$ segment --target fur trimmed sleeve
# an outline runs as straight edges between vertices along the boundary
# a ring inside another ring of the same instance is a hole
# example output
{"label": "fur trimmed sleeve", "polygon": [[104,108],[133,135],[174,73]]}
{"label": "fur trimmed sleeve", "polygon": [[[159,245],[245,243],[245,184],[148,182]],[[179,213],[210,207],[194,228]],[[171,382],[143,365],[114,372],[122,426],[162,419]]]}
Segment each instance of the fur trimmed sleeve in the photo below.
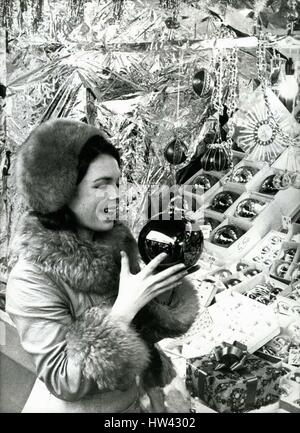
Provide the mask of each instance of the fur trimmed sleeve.
{"label": "fur trimmed sleeve", "polygon": [[195,319],[199,309],[199,302],[197,294],[191,282],[185,279],[182,285],[174,289],[172,300],[170,305],[165,305],[158,303],[155,299],[145,306],[137,315],[134,320],[137,329],[143,338],[150,343],[155,343],[165,338],[173,338],[181,336],[189,330]]}
{"label": "fur trimmed sleeve", "polygon": [[36,371],[37,376],[43,381],[50,392],[58,398],[68,401],[77,401],[86,396],[95,393],[99,390],[124,390],[132,384],[136,376],[142,373],[149,363],[149,351],[144,342],[132,327],[111,317],[108,310],[98,307],[89,308],[79,317],[75,320],[70,310],[70,301],[67,295],[43,273],[35,266],[26,262],[19,261],[10,274],[7,286],[6,299],[6,308],[17,328],[21,343],[25,351],[31,355]]}
{"label": "fur trimmed sleeve", "polygon": [[146,368],[149,361],[149,353],[146,345],[134,330],[128,325],[109,316],[109,310],[97,307],[92,307],[84,312],[82,316],[70,325],[66,336],[68,357],[70,357],[81,366],[84,376],[88,379],[93,379],[97,384],[100,389],[105,389],[112,390],[116,389],[125,390],[133,381],[136,375],[141,373]]}

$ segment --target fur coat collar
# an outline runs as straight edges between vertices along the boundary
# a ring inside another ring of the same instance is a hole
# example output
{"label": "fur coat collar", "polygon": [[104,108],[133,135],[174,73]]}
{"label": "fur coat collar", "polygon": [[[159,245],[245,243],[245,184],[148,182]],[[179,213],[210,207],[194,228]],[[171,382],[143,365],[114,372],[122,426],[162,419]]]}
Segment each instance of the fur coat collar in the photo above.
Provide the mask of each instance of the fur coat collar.
{"label": "fur coat collar", "polygon": [[131,272],[136,274],[139,270],[137,245],[128,228],[123,224],[118,222],[110,232],[96,233],[93,241],[83,240],[75,233],[68,231],[46,229],[35,216],[29,213],[21,219],[17,234],[12,245],[11,266],[21,257],[35,263],[46,273],[57,281],[62,280],[69,285],[76,291],[101,294],[114,294],[118,292],[120,265],[120,251],[124,250],[129,257]]}

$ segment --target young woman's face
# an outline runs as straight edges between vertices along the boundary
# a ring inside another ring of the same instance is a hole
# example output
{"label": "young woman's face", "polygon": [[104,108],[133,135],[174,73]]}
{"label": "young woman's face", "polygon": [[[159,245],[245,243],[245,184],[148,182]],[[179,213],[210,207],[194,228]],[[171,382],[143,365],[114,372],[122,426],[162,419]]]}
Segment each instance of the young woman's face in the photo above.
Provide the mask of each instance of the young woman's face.
{"label": "young woman's face", "polygon": [[75,194],[69,204],[69,207],[76,216],[78,223],[83,227],[95,231],[106,231],[112,229],[117,213],[118,185],[120,174],[120,169],[117,161],[111,155],[99,155],[89,166],[86,174],[78,186]]}

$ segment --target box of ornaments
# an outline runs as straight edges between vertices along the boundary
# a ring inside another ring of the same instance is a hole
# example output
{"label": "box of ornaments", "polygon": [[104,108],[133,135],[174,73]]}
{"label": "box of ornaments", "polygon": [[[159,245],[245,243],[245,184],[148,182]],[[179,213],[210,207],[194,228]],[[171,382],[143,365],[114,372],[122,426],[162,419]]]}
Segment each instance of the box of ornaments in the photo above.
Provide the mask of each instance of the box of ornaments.
{"label": "box of ornaments", "polygon": [[286,241],[282,243],[278,256],[271,266],[270,274],[275,278],[286,283],[294,282],[300,279],[300,225],[296,224],[291,224],[286,237]]}
{"label": "box of ornaments", "polygon": [[286,320],[282,324],[280,334],[273,338],[259,349],[255,354],[271,362],[275,363],[281,361],[283,366],[290,369],[300,368],[300,317],[296,318],[291,316],[286,316]]}
{"label": "box of ornaments", "polygon": [[[279,295],[280,295],[285,291],[285,287],[272,280],[266,272],[260,272],[250,278],[242,280],[238,283],[229,288],[226,295],[230,292],[228,291],[233,291],[245,296],[251,300],[262,304],[273,309],[276,309],[273,304],[277,300]],[[223,294],[219,294],[217,299],[220,300],[226,294],[222,293]]]}

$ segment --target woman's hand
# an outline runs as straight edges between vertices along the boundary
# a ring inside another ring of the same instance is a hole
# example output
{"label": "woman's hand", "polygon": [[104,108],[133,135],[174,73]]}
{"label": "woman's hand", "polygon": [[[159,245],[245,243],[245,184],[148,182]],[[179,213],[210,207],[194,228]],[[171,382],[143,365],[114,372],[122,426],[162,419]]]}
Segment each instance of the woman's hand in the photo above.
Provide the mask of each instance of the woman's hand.
{"label": "woman's hand", "polygon": [[155,274],[156,267],[167,257],[167,253],[162,253],[156,257],[137,274],[131,274],[129,264],[128,256],[122,250],[121,255],[121,269],[118,295],[111,311],[111,315],[121,318],[129,324],[141,308],[142,308],[154,298],[169,290],[170,290],[181,284],[181,280],[187,275],[184,264],[175,265],[165,270]]}

